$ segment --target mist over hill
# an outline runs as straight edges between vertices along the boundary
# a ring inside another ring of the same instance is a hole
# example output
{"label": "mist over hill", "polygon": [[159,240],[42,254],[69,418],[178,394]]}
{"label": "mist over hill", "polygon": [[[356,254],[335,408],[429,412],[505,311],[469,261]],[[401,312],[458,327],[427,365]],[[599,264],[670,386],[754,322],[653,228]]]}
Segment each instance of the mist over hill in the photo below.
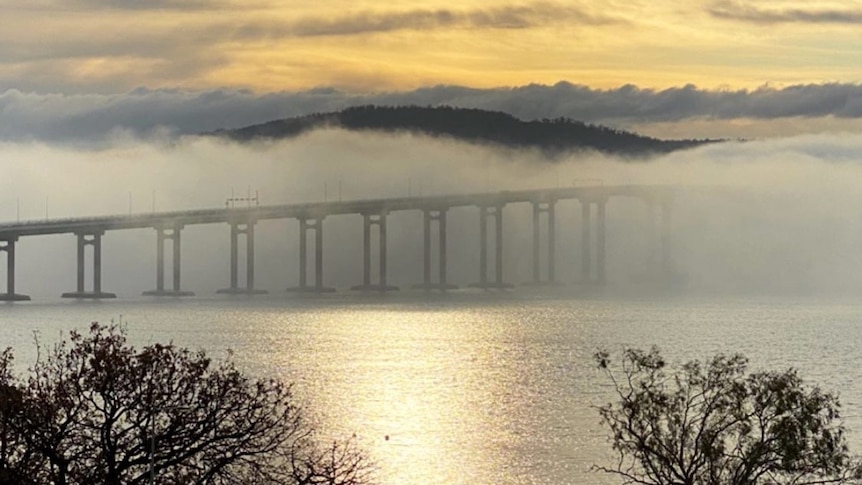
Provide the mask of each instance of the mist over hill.
{"label": "mist over hill", "polygon": [[354,131],[401,132],[413,132],[435,137],[447,137],[472,143],[497,145],[512,148],[524,148],[537,149],[549,155],[557,155],[578,150],[592,150],[609,154],[629,156],[645,156],[671,152],[718,141],[714,140],[663,140],[607,127],[564,118],[525,121],[503,112],[450,107],[423,107],[415,106],[387,107],[368,105],[348,108],[338,112],[322,113],[277,120],[232,130],[219,130],[207,134],[243,141],[294,137],[313,130],[325,128],[337,128]]}

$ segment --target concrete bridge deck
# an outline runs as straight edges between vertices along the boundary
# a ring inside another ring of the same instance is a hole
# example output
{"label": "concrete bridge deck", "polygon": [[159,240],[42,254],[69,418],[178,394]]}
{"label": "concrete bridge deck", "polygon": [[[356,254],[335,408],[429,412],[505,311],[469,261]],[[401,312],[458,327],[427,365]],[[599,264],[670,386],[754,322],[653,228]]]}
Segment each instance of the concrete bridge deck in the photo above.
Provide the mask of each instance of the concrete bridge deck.
{"label": "concrete bridge deck", "polygon": [[470,206],[494,206],[529,202],[544,203],[562,200],[597,200],[622,196],[656,200],[671,196],[675,188],[668,186],[620,185],[558,188],[419,197],[409,197],[287,204],[231,208],[223,208],[160,212],[145,214],[99,216],[0,223],[0,241],[15,237],[143,228],[153,228],[164,226],[224,223],[249,219],[259,220],[293,218],[314,218],[335,215],[391,212],[409,210],[434,210]]}
{"label": "concrete bridge deck", "polygon": [[[587,261],[593,258],[590,249],[590,220],[595,206],[597,231],[596,280],[604,282],[604,244],[605,204],[611,197],[633,197],[643,199],[646,203],[667,207],[676,189],[670,186],[618,185],[614,186],[587,186],[417,197],[408,197],[237,207],[122,215],[55,219],[0,223],[0,250],[7,254],[7,292],[0,294],[0,300],[21,300],[30,298],[15,293],[15,245],[21,237],[72,233],[78,237],[78,289],[63,296],[75,298],[109,298],[115,295],[101,291],[101,237],[106,231],[154,227],[158,232],[157,289],[145,294],[183,296],[192,293],[180,289],[180,231],[186,225],[224,223],[231,225],[231,286],[222,292],[249,294],[262,292],[253,287],[254,225],[257,221],[273,219],[298,219],[300,223],[300,281],[296,291],[331,291],[322,285],[322,220],[328,216],[354,214],[364,216],[364,281],[355,289],[368,290],[396,289],[386,284],[386,217],[390,212],[416,210],[425,214],[424,242],[425,246],[424,283],[418,286],[430,289],[445,289],[454,287],[446,282],[446,210],[457,207],[474,206],[480,208],[480,278],[476,286],[484,288],[500,288],[509,286],[502,281],[502,208],[509,204],[532,203],[534,208],[534,272],[538,283],[539,218],[544,214],[548,221],[549,279],[553,280],[554,206],[558,201],[575,199],[581,202],[585,224],[582,232],[585,243],[583,258]],[[487,220],[494,221],[496,236],[496,281],[487,280]],[[430,281],[431,224],[436,222],[439,239],[439,279],[435,284]],[[370,232],[375,226],[379,234],[379,282],[370,282]],[[306,271],[307,247],[306,238],[308,230],[315,233],[315,285],[307,285]],[[167,239],[173,242],[173,290],[164,289],[164,243]],[[242,234],[246,239],[246,287],[238,285],[237,240]],[[93,291],[84,290],[84,249],[87,245],[93,247]],[[584,277],[589,278],[592,271],[590,263],[584,262]]]}

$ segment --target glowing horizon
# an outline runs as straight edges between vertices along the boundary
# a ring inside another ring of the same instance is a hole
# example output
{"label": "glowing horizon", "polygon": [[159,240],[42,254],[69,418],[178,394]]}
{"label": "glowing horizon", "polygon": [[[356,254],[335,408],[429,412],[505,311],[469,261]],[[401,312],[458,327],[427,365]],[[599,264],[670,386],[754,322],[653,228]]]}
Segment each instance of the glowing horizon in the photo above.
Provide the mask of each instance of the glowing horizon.
{"label": "glowing horizon", "polygon": [[120,93],[139,87],[192,89],[241,88],[260,93],[328,86],[355,92],[403,91],[431,85],[450,84],[484,88],[567,81],[604,89],[630,84],[657,89],[691,84],[710,89],[859,81],[858,56],[862,42],[856,33],[862,20],[862,3],[854,1],[806,3],[780,0],[749,5],[736,1],[640,2],[524,2],[491,6],[475,0],[460,3],[456,9],[438,1],[357,2],[317,1],[313,7],[263,0],[254,2],[177,0],[161,0],[144,5],[113,0],[38,1],[4,0],[0,36],[5,53],[0,56],[0,90],[17,89],[27,92],[77,92]]}

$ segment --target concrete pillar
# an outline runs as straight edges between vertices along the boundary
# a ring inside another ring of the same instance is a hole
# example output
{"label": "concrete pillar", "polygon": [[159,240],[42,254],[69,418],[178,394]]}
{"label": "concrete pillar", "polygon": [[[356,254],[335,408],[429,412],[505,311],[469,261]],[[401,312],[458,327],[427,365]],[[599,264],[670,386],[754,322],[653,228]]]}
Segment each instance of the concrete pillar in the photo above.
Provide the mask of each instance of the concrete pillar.
{"label": "concrete pillar", "polygon": [[596,277],[598,285],[604,285],[606,282],[606,200],[602,199],[597,202],[597,221],[596,264]]}
{"label": "concrete pillar", "polygon": [[535,285],[543,285],[541,267],[541,215],[546,213],[547,221],[547,279],[546,283],[551,284],[555,283],[555,268],[556,236],[555,211],[555,201],[546,202],[534,201],[533,206],[533,277],[530,284]]}
{"label": "concrete pillar", "polygon": [[480,275],[479,284],[483,286],[487,286],[487,223],[486,219],[488,212],[488,208],[484,206],[480,208],[480,265],[479,269]]}
{"label": "concrete pillar", "polygon": [[589,283],[592,277],[591,260],[591,202],[586,200],[581,200],[582,210],[582,261],[581,265],[582,273],[582,283]]}
{"label": "concrete pillar", "polygon": [[556,283],[555,274],[556,231],[555,214],[555,202],[550,202],[547,207],[548,235],[548,273],[547,275],[549,283]]}
{"label": "concrete pillar", "polygon": [[664,284],[672,283],[673,275],[672,252],[671,242],[673,194],[669,192],[646,194],[643,199],[647,209],[647,232],[646,236],[647,248],[647,277],[653,282]]}
{"label": "concrete pillar", "polygon": [[179,227],[174,227],[172,236],[173,240],[173,287],[172,289],[175,294],[181,293],[181,232]]}
{"label": "concrete pillar", "polygon": [[[469,286],[486,289],[493,288],[500,289],[513,287],[512,285],[505,283],[503,279],[503,210],[504,204],[501,203],[495,206],[480,206],[480,281]],[[488,236],[487,219],[494,216],[495,228],[494,234],[495,240],[495,256],[494,260],[495,268],[495,277],[493,283],[488,280],[487,248],[488,244]]]}
{"label": "concrete pillar", "polygon": [[254,248],[255,250],[254,237],[254,223],[248,223],[245,230],[246,240],[246,288],[249,292],[254,290],[255,269],[255,255]]}
{"label": "concrete pillar", "polygon": [[363,252],[363,285],[366,287],[370,287],[371,283],[371,278],[370,274],[371,270],[371,228],[372,222],[370,214],[364,214]]}
{"label": "concrete pillar", "polygon": [[26,301],[31,300],[29,296],[16,293],[15,282],[15,248],[17,240],[17,236],[9,236],[1,241],[5,243],[0,246],[0,252],[5,252],[7,260],[7,287],[5,293],[0,293],[0,301]]}
{"label": "concrete pillar", "polygon": [[447,221],[446,216],[446,209],[439,211],[438,218],[438,233],[439,239],[438,244],[439,258],[438,256],[439,284],[441,289],[456,288],[447,284],[447,250],[446,252],[447,240],[446,225]]}
{"label": "concrete pillar", "polygon": [[503,230],[502,205],[498,205],[495,209],[495,233],[496,241],[495,247],[496,253],[495,263],[496,269],[495,273],[496,275],[496,282],[498,287],[503,287]]}
{"label": "concrete pillar", "polygon": [[431,282],[431,228],[432,216],[430,208],[423,211],[423,282],[426,288],[430,288]]}
{"label": "concrete pillar", "polygon": [[658,274],[658,259],[657,255],[659,251],[658,246],[657,216],[656,211],[656,206],[654,201],[650,199],[647,201],[648,219],[648,232],[647,236],[649,245],[648,249],[647,262],[648,273],[652,278]]}
{"label": "concrete pillar", "polygon": [[669,197],[662,200],[661,209],[662,220],[661,223],[662,227],[661,240],[661,266],[662,276],[666,282],[670,282],[672,277],[672,265],[671,256],[672,252],[671,244],[672,214],[672,201]]}
{"label": "concrete pillar", "polygon": [[381,214],[378,219],[379,237],[378,246],[379,244],[379,271],[378,278],[381,288],[385,288],[387,284],[387,247],[386,214]]}
{"label": "concrete pillar", "polygon": [[94,293],[98,294],[101,293],[101,234],[97,233],[93,235],[92,243],[94,256],[93,254],[94,265],[93,274]]}
{"label": "concrete pillar", "polygon": [[157,258],[156,269],[156,292],[164,292],[164,250],[165,232],[163,228],[156,228],[157,240],[157,253],[156,260]]}
{"label": "concrete pillar", "polygon": [[[447,277],[446,230],[446,213],[448,209],[425,208],[423,211],[423,283],[414,285],[413,288],[429,290],[435,289],[442,290],[454,289],[458,286],[446,284]],[[438,278],[438,282],[434,282],[432,276],[432,228],[434,220],[437,222],[438,238],[438,266],[437,270]]]}
{"label": "concrete pillar", "polygon": [[307,232],[308,224],[306,218],[300,218],[299,221],[300,232],[299,249],[299,287],[304,288],[307,286]]}
{"label": "concrete pillar", "polygon": [[[387,291],[398,290],[398,287],[387,285],[387,234],[386,221],[387,213],[383,212],[379,214],[363,214],[364,219],[363,236],[363,284],[351,287],[352,290],[369,291]],[[378,243],[379,255],[378,280],[376,284],[372,284],[371,279],[371,228],[375,224],[378,228]]]}
{"label": "concrete pillar", "polygon": [[[242,221],[233,221],[229,222],[231,230],[230,267],[230,287],[218,290],[217,293],[221,294],[240,295],[245,295],[266,294],[267,290],[259,290],[254,288],[254,280],[255,276],[254,261],[255,256],[254,247],[254,226],[256,221],[252,219]],[[246,284],[244,288],[239,288],[238,277],[238,239],[240,234],[244,234],[246,239]]]}
{"label": "concrete pillar", "polygon": [[7,240],[3,250],[5,250],[7,258],[7,289],[6,294],[11,295],[15,294],[15,240]]}
{"label": "concrete pillar", "polygon": [[539,248],[540,244],[540,218],[541,210],[539,202],[533,202],[533,284],[540,284],[540,252]]}
{"label": "concrete pillar", "polygon": [[77,234],[77,292],[82,294],[84,293],[85,277],[85,247],[86,243],[84,234]]}
{"label": "concrete pillar", "polygon": [[[299,253],[299,286],[288,288],[288,292],[320,293],[325,292],[335,292],[334,288],[328,288],[323,286],[323,217],[317,217],[311,221],[306,217],[299,217],[300,230]],[[313,229],[315,233],[314,252],[315,250],[314,271],[314,286],[309,286],[307,277],[308,255],[308,247],[307,238],[309,229]]]}
{"label": "concrete pillar", "polygon": [[230,243],[230,289],[234,290],[238,290],[238,241],[239,229],[237,223],[232,223],[230,227],[231,228]]}
{"label": "concrete pillar", "polygon": [[320,292],[325,291],[335,291],[330,288],[324,288],[323,283],[323,217],[317,217],[315,224],[315,289]]}
{"label": "concrete pillar", "polygon": [[[76,291],[63,293],[61,297],[66,298],[91,299],[116,298],[115,294],[102,291],[101,272],[102,268],[101,245],[101,238],[105,231],[96,230],[89,233],[81,232],[76,234],[77,238],[77,272]],[[89,292],[85,290],[85,248],[88,244],[93,247],[93,291]]]}
{"label": "concrete pillar", "polygon": [[[163,227],[155,227],[157,238],[156,273],[156,289],[143,292],[144,296],[193,296],[195,293],[181,290],[181,225],[175,225],[171,228]],[[166,290],[164,281],[165,253],[164,246],[166,240],[172,240],[172,286],[171,290]]]}

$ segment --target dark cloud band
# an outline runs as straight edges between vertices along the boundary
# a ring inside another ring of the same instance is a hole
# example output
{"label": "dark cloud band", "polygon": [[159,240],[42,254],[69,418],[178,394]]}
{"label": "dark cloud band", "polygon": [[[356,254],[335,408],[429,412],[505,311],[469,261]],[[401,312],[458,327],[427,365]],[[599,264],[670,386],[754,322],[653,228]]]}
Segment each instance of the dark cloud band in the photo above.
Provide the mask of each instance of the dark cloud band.
{"label": "dark cloud band", "polygon": [[622,22],[607,16],[592,14],[580,8],[553,3],[538,2],[517,6],[502,6],[480,9],[418,9],[402,11],[361,11],[334,18],[308,17],[285,23],[250,23],[236,31],[236,35],[242,38],[344,36],[407,30],[423,31],[450,28],[524,29],[563,22],[569,22],[579,25],[601,25]]}
{"label": "dark cloud band", "polygon": [[862,9],[819,9],[815,8],[807,9],[764,9],[734,1],[721,1],[713,4],[708,10],[711,15],[718,18],[764,24],[785,23],[841,24],[857,24],[862,23]]}
{"label": "dark cloud band", "polygon": [[798,85],[781,88],[763,87],[752,90],[703,90],[690,85],[662,90],[644,89],[630,85],[604,90],[562,82],[552,86],[532,85],[509,88],[482,89],[454,86],[435,86],[411,91],[356,95],[330,89],[260,94],[237,90],[215,90],[203,92],[140,89],[121,95],[52,95],[30,94],[12,90],[0,94],[0,139],[84,140],[103,137],[119,130],[141,136],[166,131],[173,133],[192,133],[245,126],[270,120],[320,112],[336,111],[346,107],[366,104],[438,106],[443,105],[504,111],[526,120],[563,117],[609,125],[683,121],[691,119],[729,120],[734,119],[773,119],[797,117],[826,117],[862,119],[862,85],[841,83]]}

